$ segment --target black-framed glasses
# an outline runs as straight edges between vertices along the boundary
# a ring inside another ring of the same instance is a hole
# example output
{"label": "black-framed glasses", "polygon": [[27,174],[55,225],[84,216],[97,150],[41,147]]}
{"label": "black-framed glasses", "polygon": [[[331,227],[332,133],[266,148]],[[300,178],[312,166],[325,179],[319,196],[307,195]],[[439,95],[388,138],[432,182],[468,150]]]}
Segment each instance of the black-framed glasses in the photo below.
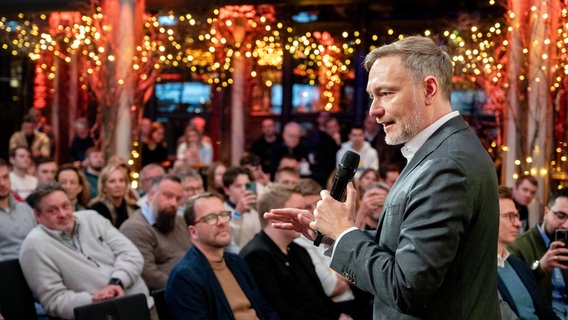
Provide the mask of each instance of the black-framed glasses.
{"label": "black-framed glasses", "polygon": [[194,225],[200,222],[204,222],[209,225],[216,225],[218,222],[219,218],[223,218],[227,221],[231,221],[232,217],[232,214],[230,210],[225,210],[218,213],[214,213],[206,215],[195,221],[192,225]]}
{"label": "black-framed glasses", "polygon": [[501,214],[501,216],[506,217],[510,220],[511,223],[513,223],[517,220],[521,221],[520,220],[520,216],[518,212],[507,212],[509,213],[505,213]]}
{"label": "black-framed glasses", "polygon": [[547,207],[547,208],[556,218],[558,220],[562,223],[564,223],[567,219],[568,221],[568,214],[564,213],[566,212],[559,211],[555,211]]}

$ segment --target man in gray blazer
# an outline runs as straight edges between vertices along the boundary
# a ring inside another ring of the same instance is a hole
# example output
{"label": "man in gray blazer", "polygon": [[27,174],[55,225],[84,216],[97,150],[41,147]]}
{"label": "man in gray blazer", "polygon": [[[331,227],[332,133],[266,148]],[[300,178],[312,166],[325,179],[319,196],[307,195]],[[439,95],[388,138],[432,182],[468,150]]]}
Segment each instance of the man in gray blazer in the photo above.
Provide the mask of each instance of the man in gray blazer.
{"label": "man in gray blazer", "polygon": [[365,66],[369,73],[367,90],[373,99],[369,114],[384,126],[387,144],[404,144],[402,151],[408,162],[387,197],[376,233],[370,236],[354,226],[353,216],[356,192],[352,185],[348,185],[346,203],[341,203],[333,199],[327,191],[322,191],[322,197],[313,216],[306,211],[289,209],[273,210],[265,216],[269,219],[280,217],[279,227],[296,229],[313,238],[314,230],[318,230],[334,241],[331,267],[360,288],[374,295],[374,319],[499,319],[496,267],[499,209],[496,175],[492,161],[480,142],[457,112],[452,112],[450,104],[452,64],[449,56],[430,39],[422,37],[408,37],[391,44],[375,49],[365,58]]}

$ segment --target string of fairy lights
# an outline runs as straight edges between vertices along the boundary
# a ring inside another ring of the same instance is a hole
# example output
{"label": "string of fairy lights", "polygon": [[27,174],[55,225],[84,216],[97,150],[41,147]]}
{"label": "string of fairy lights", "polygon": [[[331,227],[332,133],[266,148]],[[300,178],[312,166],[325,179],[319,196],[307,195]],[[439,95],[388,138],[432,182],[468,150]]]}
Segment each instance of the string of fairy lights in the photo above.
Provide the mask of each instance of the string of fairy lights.
{"label": "string of fairy lights", "polygon": [[[170,12],[164,15],[148,15],[144,24],[144,36],[132,59],[132,71],[142,80],[148,79],[149,69],[164,72],[168,70],[190,70],[193,76],[219,91],[233,84],[233,59],[242,55],[254,65],[248,76],[256,79],[259,85],[269,88],[277,82],[268,70],[281,70],[285,54],[291,54],[297,64],[294,71],[310,85],[319,84],[321,89],[320,103],[322,108],[333,111],[338,105],[339,89],[352,69],[354,54],[369,37],[373,44],[366,50],[372,50],[376,44],[385,43],[405,37],[392,28],[369,35],[359,31],[343,32],[337,36],[326,32],[308,32],[298,35],[293,28],[275,20],[272,6],[228,6],[212,10],[210,17],[198,18],[188,13],[181,15]],[[19,14],[15,17],[0,17],[0,47],[15,56],[27,56],[30,60],[39,62],[36,71],[45,74],[47,79],[54,80],[59,69],[51,56],[69,64],[74,58],[85,61],[84,73],[79,77],[82,89],[86,89],[89,83],[88,79],[117,58],[104,39],[111,29],[105,22],[101,7],[97,7],[93,14],[79,14],[73,23],[68,25],[49,26],[49,16],[45,14],[29,15]],[[482,24],[475,20],[460,21],[460,25],[440,31],[422,30],[423,35],[437,37],[439,41],[448,45],[459,85],[471,88],[482,88],[487,94],[488,103],[484,107],[486,112],[503,112],[507,106],[506,91],[510,86],[506,61],[510,34],[515,26],[523,22],[526,17],[517,17],[511,10],[502,17],[496,17],[489,23]],[[568,55],[565,48],[568,43],[568,11],[562,7],[554,38],[544,39],[542,44],[555,47],[554,55],[541,57],[542,65],[537,67],[550,73],[550,95],[554,94],[564,87],[568,73]],[[552,171],[567,172],[566,143],[559,137],[557,155],[551,163]],[[531,156],[514,161],[518,167],[517,173],[544,174],[533,170]],[[488,146],[488,151],[498,154],[509,150],[499,137]],[[540,14],[544,20],[550,19],[548,12],[539,12],[535,6],[526,15]],[[518,81],[530,90],[526,73],[520,72]],[[522,63],[528,63],[526,58],[532,51],[529,43],[521,52],[525,57]],[[120,86],[125,79],[116,79]],[[158,74],[156,81],[162,81]]]}

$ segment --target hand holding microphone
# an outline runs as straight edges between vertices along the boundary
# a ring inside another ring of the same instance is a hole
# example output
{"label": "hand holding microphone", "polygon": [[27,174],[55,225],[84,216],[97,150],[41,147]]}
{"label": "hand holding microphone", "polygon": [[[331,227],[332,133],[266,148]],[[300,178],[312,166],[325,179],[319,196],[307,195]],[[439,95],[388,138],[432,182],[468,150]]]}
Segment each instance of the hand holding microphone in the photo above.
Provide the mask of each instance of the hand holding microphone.
{"label": "hand holding microphone", "polygon": [[[352,179],[356,172],[359,165],[360,158],[359,154],[351,151],[347,151],[343,156],[341,160],[338,164],[334,181],[333,185],[331,189],[330,194],[335,200],[341,201],[345,192],[348,182]],[[316,230],[316,237],[314,241],[315,247],[320,245],[324,235],[320,232]]]}

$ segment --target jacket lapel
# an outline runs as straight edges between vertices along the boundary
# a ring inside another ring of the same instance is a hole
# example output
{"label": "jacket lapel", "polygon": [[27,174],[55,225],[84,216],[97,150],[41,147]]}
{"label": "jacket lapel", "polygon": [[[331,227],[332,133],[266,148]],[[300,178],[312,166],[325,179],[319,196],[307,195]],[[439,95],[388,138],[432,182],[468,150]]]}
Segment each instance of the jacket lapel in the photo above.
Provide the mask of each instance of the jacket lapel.
{"label": "jacket lapel", "polygon": [[389,193],[385,201],[385,202],[376,231],[375,237],[375,241],[379,239],[385,215],[385,212],[389,207],[394,196],[391,194],[397,194],[397,191],[405,179],[421,162],[435,150],[436,150],[445,139],[456,132],[469,128],[461,115],[459,115],[449,120],[445,123],[429,137],[421,147],[417,151],[411,160],[402,171]]}

